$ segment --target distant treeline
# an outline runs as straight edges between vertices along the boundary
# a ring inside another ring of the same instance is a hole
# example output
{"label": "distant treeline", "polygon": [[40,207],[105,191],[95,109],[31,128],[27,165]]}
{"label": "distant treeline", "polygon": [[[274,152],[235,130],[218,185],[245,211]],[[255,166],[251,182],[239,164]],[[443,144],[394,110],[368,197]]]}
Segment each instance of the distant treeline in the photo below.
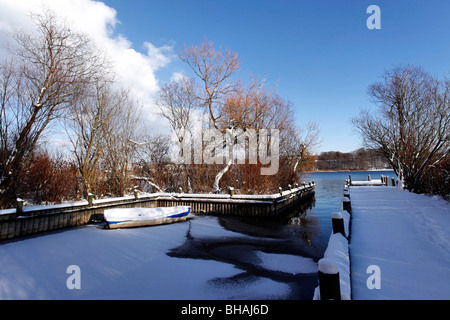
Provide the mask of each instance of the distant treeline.
{"label": "distant treeline", "polygon": [[389,169],[390,167],[385,157],[379,152],[372,150],[367,150],[362,148],[352,152],[346,153],[335,151],[323,152],[319,155],[316,156],[314,170],[358,170],[381,169]]}

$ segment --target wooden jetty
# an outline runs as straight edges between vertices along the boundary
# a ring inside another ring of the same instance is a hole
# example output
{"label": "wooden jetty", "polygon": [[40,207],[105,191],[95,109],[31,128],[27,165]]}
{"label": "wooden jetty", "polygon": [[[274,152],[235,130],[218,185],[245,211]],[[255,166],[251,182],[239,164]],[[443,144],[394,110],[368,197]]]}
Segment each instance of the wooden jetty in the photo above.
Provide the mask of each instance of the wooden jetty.
{"label": "wooden jetty", "polygon": [[199,214],[230,215],[264,217],[271,217],[279,215],[301,201],[313,196],[315,192],[315,186],[314,181],[291,187],[287,190],[279,190],[279,193],[266,195],[235,195],[232,191],[228,194],[200,194],[178,193],[163,193],[141,194],[137,192],[132,196],[110,199],[93,200],[92,194],[88,200],[77,203],[43,206],[25,207],[19,198],[16,209],[0,210],[0,241],[45,232],[84,225],[95,222],[100,222],[104,220],[103,213],[105,209],[116,208],[126,208],[143,207],[147,208],[177,206],[190,206],[192,213]]}

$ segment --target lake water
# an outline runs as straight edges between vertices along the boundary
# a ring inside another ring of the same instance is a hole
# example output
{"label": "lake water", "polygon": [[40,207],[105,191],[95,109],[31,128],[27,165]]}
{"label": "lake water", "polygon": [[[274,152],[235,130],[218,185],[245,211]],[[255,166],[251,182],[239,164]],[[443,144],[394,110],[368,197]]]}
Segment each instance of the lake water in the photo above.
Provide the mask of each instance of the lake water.
{"label": "lake water", "polygon": [[329,236],[332,231],[331,220],[331,213],[339,210],[340,202],[342,198],[342,190],[346,179],[348,179],[350,173],[353,181],[367,181],[369,174],[372,179],[380,179],[381,175],[392,177],[396,177],[394,171],[388,170],[390,171],[365,171],[343,172],[316,172],[304,175],[302,179],[306,181],[314,180],[316,184],[315,193],[315,203],[313,209],[308,214],[309,216],[314,217],[319,221],[320,229],[320,234],[318,246],[327,245]]}

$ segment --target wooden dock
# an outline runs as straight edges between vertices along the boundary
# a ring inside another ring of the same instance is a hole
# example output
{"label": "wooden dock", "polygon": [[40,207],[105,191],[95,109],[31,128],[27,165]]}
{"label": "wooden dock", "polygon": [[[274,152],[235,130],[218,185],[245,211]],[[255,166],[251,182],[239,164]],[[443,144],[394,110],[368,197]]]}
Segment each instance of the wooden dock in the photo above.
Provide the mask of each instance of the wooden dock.
{"label": "wooden dock", "polygon": [[19,202],[17,209],[0,210],[0,241],[45,232],[84,225],[95,222],[102,222],[104,209],[115,208],[151,207],[186,206],[191,206],[191,213],[198,214],[230,215],[263,217],[274,217],[284,212],[296,204],[313,196],[315,192],[315,185],[313,181],[287,190],[282,190],[278,193],[266,195],[204,194],[172,193],[165,193],[139,194],[135,192],[134,196],[110,199],[92,200],[76,203],[46,206],[23,207]]}

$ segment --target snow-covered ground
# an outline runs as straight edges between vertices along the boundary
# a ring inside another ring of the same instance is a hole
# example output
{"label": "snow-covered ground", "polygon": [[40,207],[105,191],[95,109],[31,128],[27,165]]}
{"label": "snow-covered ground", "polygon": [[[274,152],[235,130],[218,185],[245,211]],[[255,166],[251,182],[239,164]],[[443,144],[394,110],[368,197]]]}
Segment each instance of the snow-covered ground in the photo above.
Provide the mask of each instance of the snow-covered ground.
{"label": "snow-covered ground", "polygon": [[[154,227],[108,230],[92,225],[7,242],[0,245],[0,299],[162,299],[166,300],[183,299],[193,300],[204,299],[284,299],[292,297],[292,284],[304,277],[312,283],[317,273],[317,259],[299,256],[296,251],[300,240],[246,235],[221,226],[217,217],[197,216],[189,221]],[[76,274],[68,266],[79,266],[80,289],[70,289],[67,285]],[[278,247],[284,250],[280,252],[271,251]],[[257,274],[253,274],[248,270],[254,270]]]}
{"label": "snow-covered ground", "polygon": [[[444,200],[424,195],[420,195],[401,190],[396,187],[382,187],[358,186],[350,188],[352,211],[350,248],[352,296],[354,300],[391,299],[416,299],[420,300],[431,299],[450,299],[450,205]],[[369,289],[367,285],[368,278],[371,285],[377,281],[374,277],[379,275],[380,288]],[[368,266],[379,266],[379,273],[373,269]]]}

